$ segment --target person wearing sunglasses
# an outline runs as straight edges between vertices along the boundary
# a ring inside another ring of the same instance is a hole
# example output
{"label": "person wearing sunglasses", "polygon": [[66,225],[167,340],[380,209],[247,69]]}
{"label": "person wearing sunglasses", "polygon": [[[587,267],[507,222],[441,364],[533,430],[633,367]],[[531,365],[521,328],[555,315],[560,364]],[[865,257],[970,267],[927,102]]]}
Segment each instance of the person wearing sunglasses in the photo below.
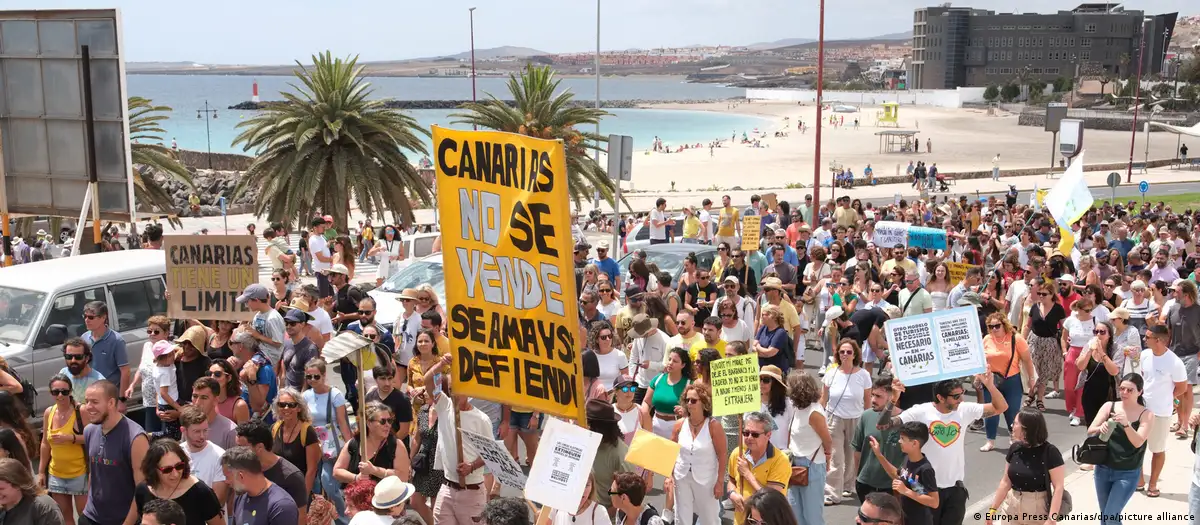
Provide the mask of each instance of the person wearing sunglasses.
{"label": "person wearing sunglasses", "polygon": [[121,398],[118,399],[124,411],[124,404],[129,396],[124,393],[132,383],[125,341],[121,336],[109,328],[108,305],[102,301],[91,301],[84,306],[83,319],[87,331],[81,337],[91,348],[90,364],[105,378],[118,385]]}
{"label": "person wearing sunglasses", "polygon": [[1076,363],[1082,353],[1094,336],[1094,331],[1101,323],[1091,314],[1095,304],[1088,298],[1080,298],[1073,303],[1072,307],[1073,315],[1064,320],[1062,326],[1062,347],[1066,349],[1064,369],[1064,397],[1067,412],[1070,417],[1069,422],[1071,426],[1079,426],[1083,421],[1084,412],[1080,403],[1080,393],[1077,387],[1078,380],[1080,376]]}
{"label": "person wearing sunglasses", "polygon": [[80,338],[71,338],[63,343],[63,355],[66,366],[57,373],[70,377],[71,387],[71,397],[76,404],[82,404],[87,387],[96,382],[105,378],[91,366],[91,350],[89,345]]}
{"label": "person wearing sunglasses", "polygon": [[216,495],[211,488],[195,477],[191,471],[190,459],[178,442],[171,439],[160,439],[150,445],[140,466],[144,481],[138,484],[135,490],[134,502],[125,521],[126,525],[138,522],[148,501],[159,499],[174,501],[182,507],[187,518],[187,525],[220,525],[224,523],[221,506]]}
{"label": "person wearing sunglasses", "polygon": [[1057,288],[1054,282],[1038,276],[1033,282],[1032,290],[1034,294],[1032,303],[1022,331],[1022,336],[1027,340],[1035,367],[1037,381],[1031,383],[1031,390],[1027,395],[1023,406],[1036,406],[1040,410],[1045,411],[1044,399],[1059,397],[1053,388],[1047,393],[1046,382],[1053,381],[1056,388],[1063,371],[1063,352],[1058,334],[1060,324],[1067,316],[1065,308],[1055,299]]}
{"label": "person wearing sunglasses", "polygon": [[[1017,413],[1020,409],[1023,392],[1022,379],[1022,371],[1035,381],[1037,377],[1027,341],[1009,324],[1007,316],[1002,313],[997,312],[987,316],[985,323],[986,333],[983,339],[984,355],[988,365],[988,371],[995,376],[997,388],[1005,397],[1008,407],[1003,414],[1011,436],[1012,429]],[[985,453],[994,449],[1000,416],[985,418],[984,425],[987,442],[979,449]],[[983,390],[983,402],[991,402],[988,392]]]}
{"label": "person wearing sunglasses", "polygon": [[625,443],[630,444],[637,430],[641,429],[648,432],[652,431],[651,417],[645,406],[634,402],[635,394],[637,390],[637,382],[627,375],[621,375],[614,380],[614,400],[613,407],[619,419],[618,424]]}
{"label": "person wearing sunglasses", "polygon": [[312,494],[319,467],[319,462],[321,455],[321,443],[314,429],[309,408],[299,391],[291,387],[286,387],[281,389],[272,406],[275,422],[272,426],[273,445],[272,452],[290,463],[303,473],[307,490]]}
{"label": "person wearing sunglasses", "polygon": [[[762,412],[751,412],[744,416],[741,443],[732,450],[728,459],[729,473],[726,484],[735,512],[734,524],[742,524],[746,523],[747,508],[746,501],[757,491],[763,488],[769,488],[782,493],[786,490],[791,473],[791,463],[784,453],[771,444],[771,435],[774,424],[770,415]],[[821,525],[823,521],[810,522]],[[819,488],[824,483],[817,483]]]}
{"label": "person wearing sunglasses", "polygon": [[320,443],[321,456],[316,491],[323,494],[335,507],[339,513],[344,512],[345,504],[340,484],[333,477],[334,464],[341,450],[342,444],[350,440],[352,436],[347,415],[347,402],[342,392],[327,383],[327,363],[323,358],[317,357],[305,363],[304,378],[307,387],[302,394],[304,404],[310,407],[313,425]]}
{"label": "person wearing sunglasses", "polygon": [[[614,476],[609,489],[606,491],[612,502],[612,506],[616,511],[613,523],[620,525],[665,525],[669,522],[660,515],[660,511],[645,501],[648,485],[644,479],[636,473],[622,472]],[[663,509],[664,514],[674,509]]]}
{"label": "person wearing sunglasses", "polygon": [[[123,393],[124,398],[132,397],[134,385],[141,385],[143,404],[157,396],[157,386],[154,372],[155,362],[151,359],[142,359],[130,383]],[[148,339],[143,345],[142,356],[150,356],[155,343],[169,339],[172,321],[164,315],[155,315],[148,319],[146,328]],[[161,430],[162,423],[155,410],[144,410],[143,428],[149,432]],[[84,383],[90,385],[80,373],[72,370],[71,374],[75,385],[77,403],[83,403],[83,394],[87,387]],[[68,355],[77,351],[68,351],[67,342],[64,346],[64,356],[67,360],[67,368],[70,369],[72,364],[80,365],[86,361],[87,368],[92,370],[91,365],[90,347],[84,353],[88,354],[86,360],[82,360],[77,357],[73,358]],[[104,378],[101,374],[100,379]]]}
{"label": "person wearing sunglasses", "polygon": [[684,403],[685,417],[673,425],[672,440],[689,452],[680,455],[675,464],[673,476],[666,481],[671,487],[664,490],[675,491],[675,515],[679,517],[681,523],[690,523],[694,512],[699,524],[715,524],[720,522],[718,501],[725,494],[722,480],[726,478],[728,448],[721,425],[712,415],[711,389],[707,386],[692,384],[685,388],[680,400]]}
{"label": "person wearing sunglasses", "polygon": [[241,487],[242,491],[236,495],[230,522],[237,524],[270,525],[291,525],[299,523],[306,523],[304,506],[297,505],[294,501],[294,495],[289,493],[285,487],[269,479],[254,448],[247,446],[238,446],[226,451],[222,456],[221,463],[227,474],[227,479],[233,487]]}
{"label": "person wearing sunglasses", "polygon": [[[940,381],[933,385],[934,401],[917,405],[903,411],[900,415],[881,419],[877,427],[882,430],[898,428],[905,423],[916,421],[931,427],[931,435],[940,445],[936,453],[926,456],[936,473],[938,488],[938,507],[933,510],[933,522],[945,525],[961,525],[965,516],[968,496],[964,483],[966,466],[964,430],[969,422],[1003,413],[1008,409],[1007,401],[997,388],[992,373],[975,375],[975,381],[988,391],[992,400],[990,405],[963,401],[964,390],[962,382],[957,379]],[[893,383],[891,402],[884,408],[889,413],[906,387],[896,379]]]}
{"label": "person wearing sunglasses", "polygon": [[74,517],[77,511],[82,513],[87,503],[87,457],[84,450],[83,428],[86,423],[79,414],[77,405],[72,396],[72,382],[70,377],[64,374],[57,374],[50,379],[48,386],[55,403],[44,411],[43,434],[46,438],[41,440],[39,468],[37,472],[48,474],[45,478],[45,486],[64,516]]}
{"label": "person wearing sunglasses", "polygon": [[282,363],[284,374],[284,385],[294,389],[300,389],[304,387],[304,371],[306,363],[320,355],[320,351],[311,339],[307,336],[313,328],[308,322],[313,318],[301,307],[296,307],[288,310],[284,317],[286,334],[291,344],[285,346],[282,359]]}

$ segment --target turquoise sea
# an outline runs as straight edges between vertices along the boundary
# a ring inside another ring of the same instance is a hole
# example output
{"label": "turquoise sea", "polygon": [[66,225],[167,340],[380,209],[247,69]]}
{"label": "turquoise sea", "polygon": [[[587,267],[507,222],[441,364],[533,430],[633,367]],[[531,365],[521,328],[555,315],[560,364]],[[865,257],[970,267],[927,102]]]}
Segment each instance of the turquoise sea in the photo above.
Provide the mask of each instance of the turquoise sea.
{"label": "turquoise sea", "polygon": [[[242,153],[241,149],[230,144],[238,133],[237,124],[252,115],[252,111],[226,110],[228,106],[250,100],[253,82],[257,79],[261,100],[281,100],[280,92],[292,90],[293,77],[262,77],[194,75],[128,75],[129,95],[149,98],[156,104],[172,107],[171,118],[164,123],[164,144],[169,145],[174,138],[181,148],[205,151],[210,137],[213,152]],[[600,132],[606,135],[612,133],[633,136],[636,149],[649,149],[655,135],[670,144],[703,143],[768,124],[768,120],[757,117],[698,111],[627,109],[611,109],[612,116],[601,122]],[[688,84],[677,78],[626,78],[602,78],[601,93],[604,100],[625,100],[638,99],[671,100],[724,99],[744,95],[744,90],[708,84]],[[470,79],[414,78],[370,77],[374,97],[413,100],[463,100],[472,98]],[[415,110],[409,112],[425,127],[435,124],[451,127],[465,127],[451,124],[448,116],[453,110]],[[573,91],[577,99],[594,100],[595,79],[565,78],[560,87]],[[490,92],[503,99],[509,98],[504,78],[479,78],[476,83],[480,99]],[[206,100],[209,108],[217,110],[215,121],[197,118],[197,110],[205,107]]]}

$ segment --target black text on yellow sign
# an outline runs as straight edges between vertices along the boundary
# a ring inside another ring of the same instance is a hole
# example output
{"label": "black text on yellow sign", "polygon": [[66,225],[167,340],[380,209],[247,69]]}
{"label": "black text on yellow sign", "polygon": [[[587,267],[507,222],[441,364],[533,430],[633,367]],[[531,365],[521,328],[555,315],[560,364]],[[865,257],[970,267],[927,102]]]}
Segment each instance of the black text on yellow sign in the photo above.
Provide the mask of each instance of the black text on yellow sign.
{"label": "black text on yellow sign", "polygon": [[258,282],[257,246],[253,236],[212,236],[173,235],[164,237],[163,249],[166,255],[166,273],[167,287],[171,294],[168,304],[168,316],[173,318],[238,321],[252,319],[253,313],[243,304],[237,304],[236,299],[248,285]]}
{"label": "black text on yellow sign", "polygon": [[441,222],[449,334],[455,356],[453,388],[458,393],[573,419],[583,419],[583,390],[577,340],[579,317],[573,267],[565,156],[562,143],[500,132],[451,130],[434,126],[433,132],[438,198],[442,206]]}

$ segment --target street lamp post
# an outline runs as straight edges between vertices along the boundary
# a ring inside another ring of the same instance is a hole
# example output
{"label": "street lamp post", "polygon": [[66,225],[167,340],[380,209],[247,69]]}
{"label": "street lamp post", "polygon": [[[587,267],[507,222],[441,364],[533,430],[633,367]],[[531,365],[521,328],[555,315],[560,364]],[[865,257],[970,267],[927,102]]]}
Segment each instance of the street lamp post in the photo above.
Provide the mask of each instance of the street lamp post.
{"label": "street lamp post", "polygon": [[1143,19],[1140,33],[1138,55],[1138,66],[1134,89],[1135,98],[1134,105],[1133,122],[1131,126],[1131,134],[1129,158],[1127,168],[1127,178],[1126,183],[1132,183],[1132,171],[1134,156],[1136,135],[1136,131],[1140,106],[1140,94],[1141,88],[1140,83],[1143,67],[1145,60],[1145,39],[1146,31],[1145,24],[1147,19]]}
{"label": "street lamp post", "polygon": [[[472,99],[473,103],[477,101],[476,88],[475,48],[474,44],[473,15],[476,7],[469,7],[470,31],[470,48],[471,70]],[[477,125],[473,125],[473,129],[477,130],[478,129]]]}
{"label": "street lamp post", "polygon": [[814,171],[813,200],[815,208],[809,212],[814,216],[806,218],[810,224],[817,224],[814,210],[821,206],[820,193],[820,177],[822,168],[821,161],[821,140],[823,124],[822,118],[823,100],[823,75],[825,55],[824,46],[824,30],[825,0],[819,0],[819,28],[817,78],[816,113],[815,122],[817,126],[815,130],[815,148]]}
{"label": "street lamp post", "polygon": [[206,128],[207,146],[208,152],[208,169],[213,170],[212,160],[210,120],[218,118],[217,109],[215,108],[210,109],[207,100],[205,100],[204,109],[197,109],[197,120],[202,118],[205,120]]}
{"label": "street lamp post", "polygon": [[[598,111],[601,107],[600,94],[600,55],[601,51],[600,46],[600,34],[601,20],[600,16],[601,4],[601,0],[597,0],[596,5],[596,51],[594,61],[596,84],[595,103],[595,107]],[[597,190],[594,195],[594,207],[599,208],[599,193]],[[614,211],[618,219],[620,218],[619,209],[619,202],[614,202]],[[600,160],[600,152],[598,148],[594,153],[596,162],[599,166]],[[600,122],[597,118],[596,127],[596,135],[600,136]],[[614,180],[615,184],[620,185],[620,173]]]}

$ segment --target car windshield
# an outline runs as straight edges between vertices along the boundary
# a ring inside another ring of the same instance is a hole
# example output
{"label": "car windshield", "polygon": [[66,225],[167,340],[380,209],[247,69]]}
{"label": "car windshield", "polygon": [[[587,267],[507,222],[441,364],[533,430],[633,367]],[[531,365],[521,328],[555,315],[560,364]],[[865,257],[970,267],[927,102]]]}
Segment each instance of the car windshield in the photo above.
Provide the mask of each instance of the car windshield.
{"label": "car windshield", "polygon": [[[673,278],[679,274],[682,270],[683,262],[687,252],[654,252],[652,251],[647,253],[647,260],[657,265],[659,271],[665,272]],[[623,258],[619,261],[620,271],[622,278],[622,282],[630,283],[629,276],[629,266],[633,260],[632,253]]]}
{"label": "car windshield", "polygon": [[439,297],[443,297],[445,284],[442,263],[438,261],[416,261],[403,269],[386,280],[381,287],[383,292],[399,293],[408,288],[416,288],[422,284],[428,284],[432,286]]}
{"label": "car windshield", "polygon": [[46,293],[7,287],[0,287],[0,342],[22,344],[27,342],[30,330],[34,328],[37,315],[47,297]]}

